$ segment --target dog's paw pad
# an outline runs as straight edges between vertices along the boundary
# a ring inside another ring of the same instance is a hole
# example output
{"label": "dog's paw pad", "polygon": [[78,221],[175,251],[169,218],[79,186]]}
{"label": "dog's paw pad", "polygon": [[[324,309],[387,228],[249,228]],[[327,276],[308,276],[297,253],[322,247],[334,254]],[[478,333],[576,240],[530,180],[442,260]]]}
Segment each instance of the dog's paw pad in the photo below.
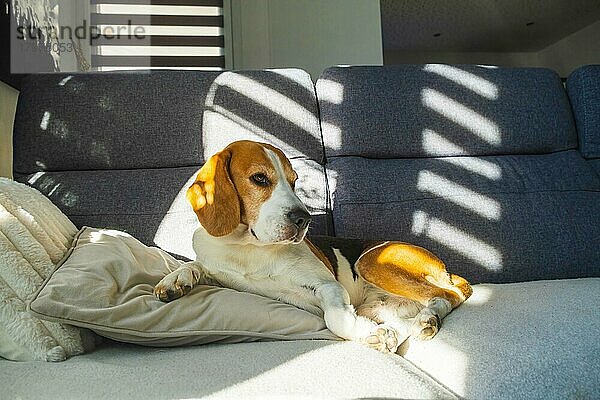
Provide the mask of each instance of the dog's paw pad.
{"label": "dog's paw pad", "polygon": [[154,289],[154,295],[160,300],[164,302],[169,302],[173,300],[177,299],[185,295],[191,290],[191,286],[180,286],[175,284],[170,286],[162,285],[159,283]]}
{"label": "dog's paw pad", "polygon": [[377,325],[371,333],[371,334],[362,339],[362,342],[369,347],[384,353],[395,352],[399,345],[398,334],[396,330],[390,327],[383,325]]}
{"label": "dog's paw pad", "polygon": [[411,327],[411,336],[412,336],[420,340],[429,340],[433,338],[438,332],[441,324],[441,320],[437,315],[430,312],[421,312],[416,316],[414,321]]}

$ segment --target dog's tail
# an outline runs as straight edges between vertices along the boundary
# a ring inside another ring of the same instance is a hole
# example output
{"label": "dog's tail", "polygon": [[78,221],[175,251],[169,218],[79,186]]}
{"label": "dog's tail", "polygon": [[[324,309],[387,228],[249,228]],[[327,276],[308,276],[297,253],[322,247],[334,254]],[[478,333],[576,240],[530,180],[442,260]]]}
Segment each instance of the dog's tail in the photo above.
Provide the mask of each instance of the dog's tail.
{"label": "dog's tail", "polygon": [[472,286],[470,284],[467,280],[457,275],[453,274],[450,275],[450,276],[453,286],[457,288],[462,294],[463,299],[462,300],[463,302],[471,296],[473,292]]}

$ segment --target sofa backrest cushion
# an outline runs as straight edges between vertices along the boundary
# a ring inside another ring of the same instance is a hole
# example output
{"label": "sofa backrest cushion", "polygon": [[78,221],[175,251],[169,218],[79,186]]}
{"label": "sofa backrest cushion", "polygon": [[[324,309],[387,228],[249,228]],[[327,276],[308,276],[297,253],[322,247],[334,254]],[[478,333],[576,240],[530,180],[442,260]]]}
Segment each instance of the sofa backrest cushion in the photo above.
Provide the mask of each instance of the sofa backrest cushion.
{"label": "sofa backrest cushion", "polygon": [[297,192],[313,214],[312,231],[327,234],[326,189],[323,162],[323,151],[314,86],[309,75],[300,69],[283,69],[266,71],[170,71],[31,75],[23,81],[14,128],[14,175],[17,180],[27,182],[45,193],[75,224],[124,230],[148,245],[158,245],[175,254],[192,259],[191,236],[198,222],[185,198],[185,192],[196,172],[208,157],[235,140],[248,139],[270,143],[282,149],[290,158],[299,175]]}
{"label": "sofa backrest cushion", "polygon": [[23,80],[15,123],[14,171],[21,173],[63,170],[129,169],[178,167],[202,164],[207,156],[238,137],[277,142],[290,157],[303,157],[321,161],[323,156],[315,97],[310,76],[302,70],[275,71],[220,72],[172,71],[31,75]]}
{"label": "sofa backrest cushion", "polygon": [[600,65],[588,65],[579,68],[570,74],[567,80],[567,89],[572,106],[578,132],[579,136],[579,148],[584,157],[589,158],[600,158]]}
{"label": "sofa backrest cushion", "polygon": [[496,68],[476,66],[428,64],[418,65],[335,67],[326,69],[316,83],[327,157],[354,155],[376,158],[512,154],[537,154],[576,148],[577,136],[567,97],[559,77],[554,71],[538,68]]}

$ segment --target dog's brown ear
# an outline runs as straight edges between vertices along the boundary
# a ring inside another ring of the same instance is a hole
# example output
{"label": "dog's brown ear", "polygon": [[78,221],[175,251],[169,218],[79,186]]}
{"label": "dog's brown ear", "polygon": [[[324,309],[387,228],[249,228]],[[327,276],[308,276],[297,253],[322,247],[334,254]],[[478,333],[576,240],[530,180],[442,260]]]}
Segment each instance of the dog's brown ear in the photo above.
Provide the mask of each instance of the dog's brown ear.
{"label": "dog's brown ear", "polygon": [[187,198],[195,212],[200,222],[210,235],[218,237],[231,233],[241,222],[241,213],[240,204],[237,192],[230,176],[229,167],[231,156],[231,151],[226,149],[210,158],[199,171],[195,181],[187,191]]}

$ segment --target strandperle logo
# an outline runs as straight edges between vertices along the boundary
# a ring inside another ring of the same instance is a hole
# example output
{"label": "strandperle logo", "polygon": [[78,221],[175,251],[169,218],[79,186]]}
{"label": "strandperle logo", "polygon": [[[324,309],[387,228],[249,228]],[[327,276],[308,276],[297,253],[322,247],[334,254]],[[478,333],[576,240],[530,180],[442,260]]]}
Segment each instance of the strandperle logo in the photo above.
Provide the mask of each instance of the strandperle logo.
{"label": "strandperle logo", "polygon": [[[108,40],[124,38],[131,39],[135,38],[140,40],[146,38],[145,29],[143,26],[133,26],[130,19],[126,25],[108,26],[101,27],[94,25],[89,25],[85,19],[82,24],[77,26],[59,26],[61,27],[50,26],[36,27],[32,25],[18,25],[16,31],[18,40],[43,40],[43,38],[49,38],[53,40],[89,40],[90,46],[96,40],[102,37]],[[56,41],[53,45],[59,45]]]}

